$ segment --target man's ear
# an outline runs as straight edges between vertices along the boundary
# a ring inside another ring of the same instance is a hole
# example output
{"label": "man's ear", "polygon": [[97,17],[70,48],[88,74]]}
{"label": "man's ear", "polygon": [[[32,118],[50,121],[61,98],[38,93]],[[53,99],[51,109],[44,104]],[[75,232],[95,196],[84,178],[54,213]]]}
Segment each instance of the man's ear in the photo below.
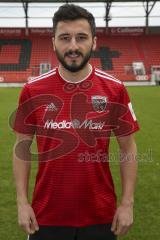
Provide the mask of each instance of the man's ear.
{"label": "man's ear", "polygon": [[53,50],[55,51],[55,37],[52,37]]}
{"label": "man's ear", "polygon": [[92,50],[95,51],[96,50],[97,42],[97,37],[95,35],[93,38],[93,45]]}

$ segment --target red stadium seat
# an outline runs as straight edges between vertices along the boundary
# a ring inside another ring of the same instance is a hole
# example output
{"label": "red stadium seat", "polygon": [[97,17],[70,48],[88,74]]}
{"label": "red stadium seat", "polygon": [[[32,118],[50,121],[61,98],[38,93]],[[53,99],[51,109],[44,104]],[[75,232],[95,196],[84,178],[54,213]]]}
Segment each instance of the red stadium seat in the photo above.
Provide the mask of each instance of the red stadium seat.
{"label": "red stadium seat", "polygon": [[[106,48],[109,55],[113,53],[113,56],[109,56],[105,55],[102,49],[102,55],[103,56],[99,57],[98,53],[93,55],[90,62],[98,68],[100,68],[105,71],[124,81],[131,81],[136,79],[133,73],[126,74],[125,70],[125,66],[130,65],[134,62],[138,62],[139,61],[143,62],[146,70],[146,73],[149,77],[150,73],[151,65],[160,65],[160,47],[159,49],[160,36],[156,35],[150,35],[148,36],[101,36],[98,40],[97,53],[100,48]],[[13,35],[11,44],[8,43],[3,45],[4,39],[0,36],[0,77],[6,82],[26,82],[29,77],[39,75],[39,69],[35,72],[33,69],[38,67],[42,63],[50,63],[52,67],[57,66],[58,63],[56,57],[52,48],[52,44],[51,37],[47,36],[45,37],[31,36],[26,38],[22,37],[24,47],[29,48],[31,52],[27,57],[28,48],[21,60],[20,58],[24,51],[23,46],[19,45],[15,42],[16,36],[13,40]],[[104,64],[108,69],[103,69],[102,59]],[[110,57],[110,63],[108,66],[107,63],[109,58]],[[13,41],[14,45],[11,45]],[[24,67],[24,61],[26,62]],[[6,36],[5,42],[7,38]]]}

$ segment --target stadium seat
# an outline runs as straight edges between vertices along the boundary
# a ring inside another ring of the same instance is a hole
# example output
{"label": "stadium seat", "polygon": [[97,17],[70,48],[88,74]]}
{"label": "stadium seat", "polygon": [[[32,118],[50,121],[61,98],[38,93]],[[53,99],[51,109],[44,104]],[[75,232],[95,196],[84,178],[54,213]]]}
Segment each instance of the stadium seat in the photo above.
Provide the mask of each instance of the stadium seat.
{"label": "stadium seat", "polygon": [[[133,62],[143,62],[146,70],[146,74],[150,76],[151,65],[160,65],[160,47],[159,49],[160,36],[156,35],[142,36],[102,36],[98,39],[98,43],[96,51],[93,54],[90,62],[97,67],[107,72],[124,81],[131,81],[136,79],[133,72],[127,73],[124,68],[129,65],[131,66]],[[0,76],[3,81],[8,82],[26,82],[29,77],[39,75],[39,67],[41,63],[50,63],[52,67],[57,66],[58,62],[53,50],[52,47],[51,37],[40,37],[32,36],[24,38],[24,37],[17,39],[9,36],[4,39],[0,37]]]}

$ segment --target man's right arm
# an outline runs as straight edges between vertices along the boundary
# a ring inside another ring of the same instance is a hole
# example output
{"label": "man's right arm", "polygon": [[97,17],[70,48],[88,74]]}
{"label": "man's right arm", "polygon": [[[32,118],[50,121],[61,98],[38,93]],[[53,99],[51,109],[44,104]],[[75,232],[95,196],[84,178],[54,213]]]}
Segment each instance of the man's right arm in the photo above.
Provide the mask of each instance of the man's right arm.
{"label": "man's right arm", "polygon": [[21,134],[17,133],[16,136],[16,142],[13,149],[13,172],[15,180],[17,196],[18,217],[18,220],[19,224],[27,234],[33,234],[37,229],[38,231],[38,224],[33,210],[31,206],[28,201],[28,194],[29,180],[31,165],[31,160],[30,147],[32,143],[33,137],[32,135]]}

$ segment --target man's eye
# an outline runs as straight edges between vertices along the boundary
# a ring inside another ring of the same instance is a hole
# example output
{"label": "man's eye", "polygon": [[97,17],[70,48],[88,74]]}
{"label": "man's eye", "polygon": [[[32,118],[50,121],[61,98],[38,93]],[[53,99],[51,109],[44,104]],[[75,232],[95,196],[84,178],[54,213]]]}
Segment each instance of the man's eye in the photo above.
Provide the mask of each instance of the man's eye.
{"label": "man's eye", "polygon": [[61,37],[60,40],[65,41],[69,41],[71,39],[69,37],[65,36],[63,37]]}
{"label": "man's eye", "polygon": [[76,39],[81,40],[86,40],[86,36],[80,36]]}

